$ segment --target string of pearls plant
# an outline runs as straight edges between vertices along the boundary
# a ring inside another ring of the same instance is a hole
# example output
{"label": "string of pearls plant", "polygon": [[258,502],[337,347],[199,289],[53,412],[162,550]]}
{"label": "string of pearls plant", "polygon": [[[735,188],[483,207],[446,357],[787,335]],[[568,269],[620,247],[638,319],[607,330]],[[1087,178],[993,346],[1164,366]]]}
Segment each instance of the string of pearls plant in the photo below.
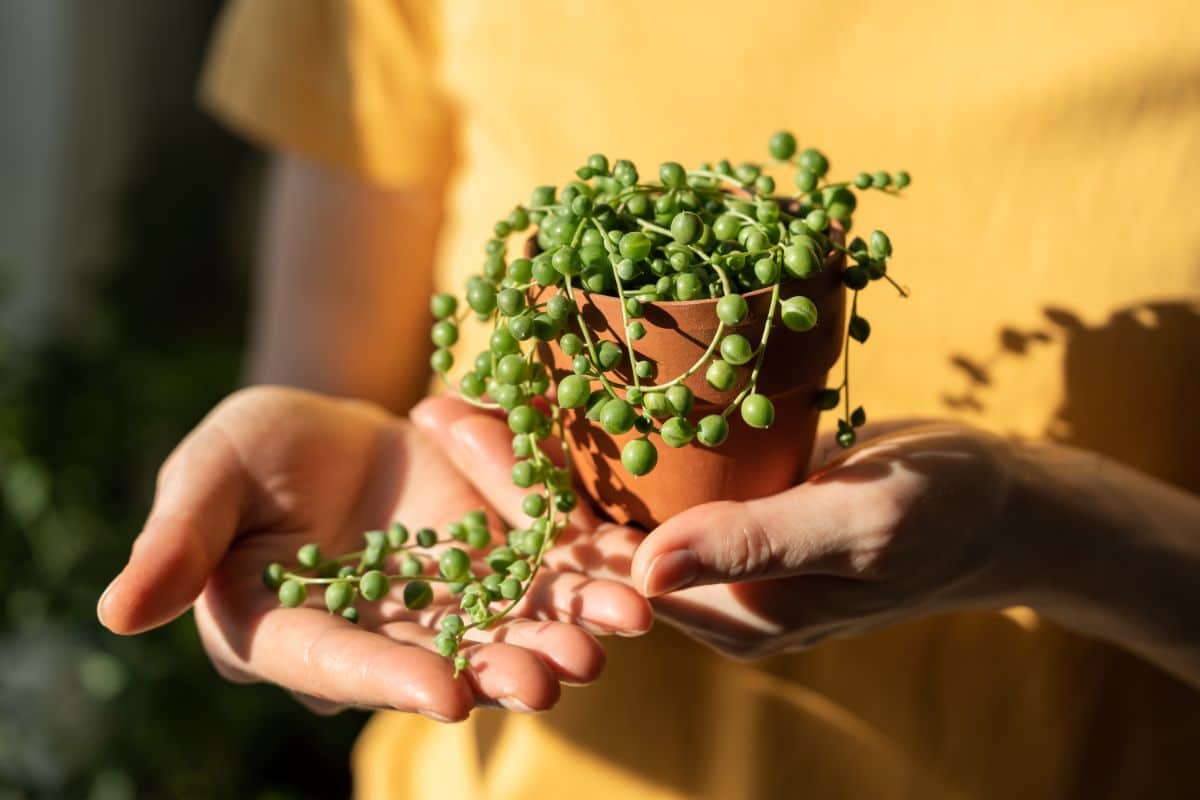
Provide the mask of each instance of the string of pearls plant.
{"label": "string of pearls plant", "polygon": [[[379,601],[401,584],[404,606],[417,611],[433,602],[432,583],[443,583],[462,611],[442,617],[434,646],[461,671],[467,663],[458,650],[470,629],[492,626],[522,600],[576,504],[564,434],[565,412],[581,413],[610,434],[640,433],[623,446],[620,462],[635,477],[651,472],[658,460],[654,436],[670,447],[722,445],[729,433],[728,418],[736,409],[749,427],[768,428],[776,416],[771,400],[755,389],[774,326],[805,332],[818,324],[816,304],[802,295],[780,300],[781,284],[817,274],[826,256],[839,251],[849,258],[841,279],[852,293],[842,383],[819,392],[815,402],[822,411],[844,406],[835,439],[850,448],[867,417],[861,405],[850,410],[849,340],[865,343],[872,327],[859,312],[858,294],[873,281],[888,280],[903,297],[908,293],[887,273],[893,245],[881,229],[843,245],[830,235],[834,222],[848,234],[857,205],[856,188],[896,195],[910,183],[908,172],[861,172],[848,181],[828,181],[829,160],[815,148],[798,151],[793,134],[779,131],[769,139],[770,164],[720,162],[689,169],[671,161],[660,165],[657,182],[642,180],[634,163],[593,154],[563,189],[543,185],[495,226],[481,272],[467,281],[464,306],[450,293],[432,297],[432,367],[449,386],[460,326],[471,317],[492,327],[488,349],[478,354],[457,384],[461,397],[478,407],[506,413],[517,461],[511,473],[515,486],[531,490],[522,503],[530,524],[509,532],[503,545],[494,541],[484,511],[472,511],[440,537],[428,527],[411,536],[402,522],[366,534],[363,550],[327,559],[313,543],[300,548],[294,569],[271,563],[263,577],[286,607],[305,603],[309,587],[322,586],[327,609],[355,622],[358,600]],[[702,357],[679,376],[657,376],[655,363],[637,357],[633,344],[647,334],[642,319],[647,303],[714,299],[718,326]],[[620,297],[624,337],[603,339],[584,322],[578,301],[580,291]],[[719,392],[733,389],[740,365],[752,366],[728,407],[692,423],[693,395],[683,382],[703,368],[706,382]],[[747,291],[771,288],[769,308],[758,343],[726,330],[748,318]],[[572,371],[551,390],[550,366],[538,357],[540,342],[555,346],[572,359]],[[509,260],[507,240],[533,225],[538,254]],[[794,190],[785,196],[767,170],[791,169]],[[553,435],[561,442],[562,459],[552,459],[539,444]]]}

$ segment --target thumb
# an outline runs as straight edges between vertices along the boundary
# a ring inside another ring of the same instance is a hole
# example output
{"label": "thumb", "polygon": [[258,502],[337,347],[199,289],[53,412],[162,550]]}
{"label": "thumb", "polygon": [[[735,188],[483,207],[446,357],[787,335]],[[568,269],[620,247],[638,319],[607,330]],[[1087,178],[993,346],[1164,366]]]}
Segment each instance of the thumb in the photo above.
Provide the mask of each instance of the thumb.
{"label": "thumb", "polygon": [[646,537],[636,551],[631,568],[632,583],[646,596],[653,597],[690,586],[776,578],[807,574],[836,574],[829,559],[846,539],[847,524],[835,498],[815,484],[805,484],[770,497],[743,502],[721,501],[693,507],[667,520]]}
{"label": "thumb", "polygon": [[102,624],[116,634],[135,634],[164,624],[185,612],[196,599],[232,541],[249,500],[249,481],[234,445],[219,428],[203,424],[180,444],[161,469],[154,501],[144,529],[135,540],[128,563],[107,588],[98,602],[97,614]]}

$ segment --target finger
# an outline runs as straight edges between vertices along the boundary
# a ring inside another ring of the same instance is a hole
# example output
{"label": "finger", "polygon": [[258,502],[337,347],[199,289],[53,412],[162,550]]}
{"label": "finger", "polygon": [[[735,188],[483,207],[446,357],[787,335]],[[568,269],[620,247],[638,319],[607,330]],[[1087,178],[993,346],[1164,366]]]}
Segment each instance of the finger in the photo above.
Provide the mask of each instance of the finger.
{"label": "finger", "polygon": [[444,658],[424,648],[401,644],[386,636],[364,630],[339,617],[314,608],[275,609],[263,614],[249,641],[244,658],[244,667],[264,680],[279,684],[294,692],[319,698],[329,704],[414,711],[444,722],[465,719],[474,704],[472,691],[461,681],[454,678],[452,666]]}
{"label": "finger", "polygon": [[164,624],[181,614],[193,603],[232,540],[249,499],[249,483],[236,450],[219,428],[210,425],[202,426],[180,444],[161,470],[155,499],[144,529],[134,542],[129,561],[99,599],[97,613],[101,623],[117,634],[133,634]]}
{"label": "finger", "polygon": [[664,522],[644,539],[635,554],[631,569],[632,581],[647,598],[691,586],[814,574],[850,575],[844,562],[844,545],[874,514],[875,491],[861,486],[855,494],[833,484],[805,484],[763,499],[741,502],[721,501],[694,507]]}
{"label": "finger", "polygon": [[[556,703],[560,695],[559,683],[548,665],[535,653],[513,644],[491,642],[464,646],[461,652],[467,657],[468,666],[464,673],[478,699],[487,704],[497,704],[511,710],[529,712],[549,709]],[[393,622],[380,627],[380,632],[394,641],[410,645],[412,649],[432,647],[434,635],[430,629],[413,622]],[[442,657],[428,653],[435,658]]]}
{"label": "finger", "polygon": [[484,630],[473,628],[467,634],[472,641],[487,642],[502,642],[523,648],[537,655],[558,679],[576,685],[591,683],[598,678],[605,664],[604,650],[596,638],[578,626],[555,621],[538,621],[516,619]]}
{"label": "finger", "polygon": [[646,633],[653,623],[653,613],[645,599],[630,586],[610,580],[597,579],[575,572],[549,572],[538,577],[514,610],[520,617],[536,619],[549,619],[581,625],[594,633],[605,635],[637,636]]}
{"label": "finger", "polygon": [[330,702],[321,698],[316,697],[297,692],[290,692],[294,699],[310,711],[321,716],[331,716],[340,713],[348,708],[346,705]]}

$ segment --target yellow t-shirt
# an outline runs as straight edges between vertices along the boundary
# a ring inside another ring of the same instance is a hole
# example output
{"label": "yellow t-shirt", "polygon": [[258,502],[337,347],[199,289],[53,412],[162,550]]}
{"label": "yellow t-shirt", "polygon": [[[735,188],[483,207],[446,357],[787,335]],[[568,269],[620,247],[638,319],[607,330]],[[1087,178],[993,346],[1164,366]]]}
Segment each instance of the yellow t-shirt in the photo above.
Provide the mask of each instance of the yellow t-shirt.
{"label": "yellow t-shirt", "polygon": [[[864,194],[859,219],[887,228],[897,249],[892,268],[914,291],[906,302],[879,288],[864,297],[876,335],[855,354],[855,388],[876,419],[904,415],[954,416],[1004,434],[1051,438],[1097,450],[1199,491],[1200,265],[1200,7],[1193,2],[829,3],[758,0],[723,1],[243,0],[228,7],[201,90],[208,107],[246,136],[391,185],[435,180],[451,170],[438,276],[451,289],[477,268],[492,224],[540,183],[560,183],[593,151],[634,159],[646,171],[661,161],[761,158],[768,134],[783,126],[830,155],[834,169],[908,169],[915,181],[901,202]],[[1114,648],[1072,636],[1022,610],[929,618],[750,665],[728,661],[661,626],[644,639],[610,641],[608,670],[597,686],[568,690],[555,711],[535,716],[478,711],[465,725],[445,726],[398,712],[375,715],[355,750],[356,796],[365,800],[400,797],[741,798],[745,797],[1012,798],[1194,796],[1200,784],[1200,694]]]}

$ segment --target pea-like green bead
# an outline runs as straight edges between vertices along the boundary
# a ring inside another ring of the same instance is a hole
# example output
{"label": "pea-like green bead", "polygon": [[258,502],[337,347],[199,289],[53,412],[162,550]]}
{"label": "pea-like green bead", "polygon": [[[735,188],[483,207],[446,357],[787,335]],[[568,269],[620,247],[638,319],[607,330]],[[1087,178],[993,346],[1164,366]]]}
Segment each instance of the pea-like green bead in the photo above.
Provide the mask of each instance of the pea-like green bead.
{"label": "pea-like green bead", "polygon": [[656,417],[669,415],[672,411],[664,393],[657,391],[648,391],[643,394],[642,404],[647,412]]}
{"label": "pea-like green bead", "polygon": [[423,570],[422,562],[417,557],[410,553],[406,553],[401,560],[400,569],[401,575],[405,577],[414,577],[422,574]]}
{"label": "pea-like green bead", "polygon": [[529,563],[524,560],[517,560],[508,566],[508,575],[522,581],[527,579],[531,573],[531,569]]}
{"label": "pea-like green bead", "polygon": [[770,176],[766,175],[760,175],[754,180],[755,192],[761,196],[769,196],[774,192],[776,187],[774,179]]}
{"label": "pea-like green bead", "polygon": [[452,368],[454,360],[451,351],[445,348],[439,348],[434,351],[430,358],[430,365],[433,370],[440,373],[444,373],[448,371]]}
{"label": "pea-like green bead", "polygon": [[429,606],[433,599],[433,592],[429,583],[425,581],[414,580],[406,584],[403,591],[403,603],[409,610],[420,610]]}
{"label": "pea-like green bead", "polygon": [[349,606],[353,598],[353,586],[346,580],[337,580],[327,585],[324,594],[325,605],[331,613],[336,613]]}
{"label": "pea-like green bead", "polygon": [[835,438],[838,445],[844,449],[852,447],[855,443],[856,439],[856,432],[852,429],[844,430],[837,433]]}
{"label": "pea-like green bead", "polygon": [[798,162],[801,167],[810,171],[819,177],[825,175],[829,167],[828,159],[819,151],[813,148],[808,148],[801,152],[799,157]]}
{"label": "pea-like green bead", "polygon": [[417,530],[416,539],[420,547],[427,548],[431,547],[436,543],[437,537],[436,531],[428,527]]}
{"label": "pea-like green bead", "polygon": [[687,387],[681,384],[676,384],[665,390],[665,397],[670,408],[678,415],[687,415],[691,411],[694,401],[694,396],[691,390]]}
{"label": "pea-like green bead", "polygon": [[579,252],[568,246],[564,246],[555,252],[552,258],[552,264],[555,270],[561,274],[567,276],[572,276],[577,275],[582,271],[583,265]]}
{"label": "pea-like green bead", "polygon": [[472,399],[477,399],[483,395],[486,390],[485,380],[475,372],[469,372],[464,374],[460,382],[460,389],[463,395]]}
{"label": "pea-like green bead", "polygon": [[619,398],[613,398],[606,402],[600,414],[600,424],[611,434],[622,434],[627,432],[633,427],[637,414],[628,402]]}
{"label": "pea-like green bead", "polygon": [[519,345],[516,339],[506,327],[500,327],[494,331],[490,338],[489,343],[490,351],[497,356],[503,356],[519,352]]}
{"label": "pea-like green bead", "polygon": [[507,420],[509,428],[515,433],[526,434],[535,430],[538,426],[538,420],[539,412],[527,405],[519,405],[511,410],[508,414]]}
{"label": "pea-like green bead", "polygon": [[724,337],[720,344],[720,351],[723,359],[733,365],[742,365],[754,358],[754,352],[748,340],[740,334],[731,334]]}
{"label": "pea-like green bead", "polygon": [[713,361],[706,370],[705,377],[708,384],[717,391],[726,391],[733,387],[736,377],[736,372],[729,363],[719,359]]}
{"label": "pea-like green bead", "polygon": [[529,340],[533,333],[533,321],[529,316],[521,315],[510,319],[507,326],[510,332],[516,340],[521,341]]}
{"label": "pea-like green bead", "polygon": [[562,513],[569,513],[578,505],[578,499],[576,494],[570,490],[562,490],[555,493],[554,498],[555,508]]}
{"label": "pea-like green bead", "polygon": [[396,549],[404,545],[407,541],[409,537],[409,532],[406,526],[397,521],[390,524],[385,534],[387,543],[390,548]]}
{"label": "pea-like green bead", "polygon": [[532,463],[528,461],[520,461],[513,465],[511,475],[513,484],[521,488],[527,488],[533,485],[536,479],[536,471]]}
{"label": "pea-like green bead", "polygon": [[744,421],[750,426],[756,428],[767,428],[773,423],[775,415],[773,404],[765,395],[753,393],[743,399],[741,406],[741,414]]}
{"label": "pea-like green bead", "polygon": [[872,176],[871,184],[875,188],[885,188],[889,186],[891,182],[891,177],[887,171],[877,171]]}
{"label": "pea-like green bead", "polygon": [[522,587],[521,582],[514,578],[507,578],[500,583],[499,592],[502,597],[507,600],[516,600],[521,594]]}
{"label": "pea-like green bead", "polygon": [[505,411],[509,411],[526,400],[526,395],[520,387],[513,385],[498,383],[493,383],[489,389],[489,393],[498,405]]}
{"label": "pea-like green bead", "polygon": [[649,360],[643,359],[637,361],[634,367],[634,371],[639,379],[648,379],[653,378],[656,370],[655,364]]}
{"label": "pea-like green bead", "polygon": [[523,356],[515,354],[511,354],[503,357],[496,366],[495,377],[500,383],[512,385],[522,382],[528,378],[528,364]]}
{"label": "pea-like green bead", "polygon": [[805,216],[804,223],[807,228],[815,232],[823,232],[828,228],[829,222],[828,214],[822,209],[814,209]]}
{"label": "pea-like green bead", "polygon": [[736,239],[741,229],[743,224],[742,220],[731,214],[722,214],[715,219],[712,225],[713,234],[719,241],[732,241]]}
{"label": "pea-like green bead", "polygon": [[580,337],[573,333],[565,333],[559,340],[559,344],[560,348],[565,355],[573,357],[578,355],[583,352],[584,346]]}
{"label": "pea-like green bead", "polygon": [[710,414],[701,419],[697,426],[696,439],[702,444],[709,447],[719,446],[725,442],[728,437],[729,431],[728,423],[724,417],[719,414]]}
{"label": "pea-like green bead", "polygon": [[702,282],[696,273],[678,273],[674,279],[674,288],[677,299],[681,301],[691,301],[700,299],[704,294],[704,287]]}
{"label": "pea-like green bead", "polygon": [[768,149],[772,157],[778,160],[783,161],[790,159],[795,152],[797,146],[795,138],[793,134],[787,131],[779,131],[772,135],[768,144]]}
{"label": "pea-like green bead", "polygon": [[629,440],[622,449],[621,460],[623,465],[628,472],[635,476],[642,476],[651,471],[657,463],[658,457],[657,451],[653,444],[644,438]]}
{"label": "pea-like green bead", "polygon": [[635,262],[643,260],[649,255],[652,244],[647,236],[639,231],[632,231],[623,235],[620,240],[619,247],[620,255]]}
{"label": "pea-like green bead", "polygon": [[627,334],[630,339],[636,341],[642,339],[646,334],[646,329],[642,322],[634,320],[627,327]]}
{"label": "pea-like green bead", "polygon": [[671,189],[680,189],[684,187],[686,183],[686,173],[683,167],[679,164],[675,162],[666,162],[661,165],[659,171],[659,176],[663,185]]}
{"label": "pea-like green bead", "polygon": [[759,254],[767,250],[769,246],[769,241],[765,235],[760,231],[756,229],[751,229],[746,235],[742,243],[748,253],[755,255]]}
{"label": "pea-like green bead", "polygon": [[572,360],[572,371],[578,375],[586,375],[592,373],[592,364],[588,357],[583,355],[579,355]]}
{"label": "pea-like green bead", "polygon": [[560,381],[557,388],[558,405],[563,408],[578,408],[585,404],[590,394],[590,382],[584,377],[577,375],[568,375]]}
{"label": "pea-like green bead", "polygon": [[817,324],[818,314],[816,306],[809,298],[802,296],[794,296],[783,301],[781,305],[781,318],[785,326],[792,331],[802,332],[810,330]]}
{"label": "pea-like green bead", "polygon": [[295,580],[289,579],[282,582],[278,590],[279,601],[282,606],[290,608],[297,607],[303,604],[307,598],[307,589],[305,584]]}
{"label": "pea-like green bead", "polygon": [[703,222],[697,214],[687,211],[677,213],[671,222],[670,229],[674,241],[683,245],[688,245],[697,241],[702,233]]}
{"label": "pea-like green bead", "polygon": [[813,248],[804,244],[793,244],[783,249],[783,256],[784,268],[791,277],[804,279],[812,276],[818,271],[820,264],[818,256]]}
{"label": "pea-like green bead", "polygon": [[765,285],[772,285],[778,281],[780,274],[780,267],[773,257],[765,257],[757,260],[754,264],[754,273],[759,282]]}
{"label": "pea-like green bead", "polygon": [[359,583],[359,589],[365,599],[372,602],[376,601],[383,597],[387,592],[389,587],[389,582],[386,576],[382,571],[376,570],[371,570],[363,575]]}
{"label": "pea-like green bead", "polygon": [[872,184],[872,177],[870,173],[864,172],[859,172],[855,177],[853,182],[856,187],[860,189],[868,189]]}
{"label": "pea-like green bead", "polygon": [[262,580],[265,586],[272,590],[278,590],[281,586],[284,580],[284,574],[286,570],[282,564],[276,563],[270,563],[263,571],[262,576]]}
{"label": "pea-like green bead", "polygon": [[872,259],[880,260],[888,258],[892,255],[892,246],[889,237],[882,231],[876,230],[871,233],[869,240],[868,253]]}
{"label": "pea-like green bead", "polygon": [[613,177],[622,185],[627,187],[634,186],[638,181],[639,176],[635,165],[631,162],[625,159],[621,159],[616,162],[613,167]]}
{"label": "pea-like green bead", "polygon": [[563,320],[572,312],[572,305],[569,299],[562,295],[554,295],[547,301],[546,312],[550,317],[556,320]]}
{"label": "pea-like green bead", "polygon": [[719,320],[727,325],[737,325],[744,321],[748,315],[748,305],[744,297],[738,294],[731,294],[722,297],[716,304],[716,312]]}
{"label": "pea-like green bead", "polygon": [[523,500],[522,505],[522,509],[526,515],[534,518],[542,516],[546,509],[546,504],[545,499],[541,494],[533,493],[526,496]]}
{"label": "pea-like green bead", "polygon": [[623,354],[621,347],[610,341],[605,341],[600,344],[598,351],[598,359],[602,369],[608,370],[614,367],[620,360]]}
{"label": "pea-like green bead", "polygon": [[675,448],[684,446],[692,440],[695,434],[695,427],[684,417],[672,417],[662,424],[661,435],[665,443],[669,446]]}
{"label": "pea-like green bead", "polygon": [[911,177],[907,171],[897,171],[893,177],[894,183],[897,189],[901,189],[907,187],[911,182]]}
{"label": "pea-like green bead", "polygon": [[470,559],[466,552],[456,547],[450,547],[439,556],[439,570],[442,576],[451,580],[459,580],[467,576],[470,571]]}
{"label": "pea-like green bead", "polygon": [[491,533],[485,528],[473,528],[467,530],[466,543],[469,548],[476,550],[481,550],[486,548],[491,542]]}
{"label": "pea-like green bead", "polygon": [[346,608],[341,612],[341,616],[348,621],[352,623],[357,623],[359,620],[359,615],[357,609],[352,606]]}
{"label": "pea-like green bead", "polygon": [[452,322],[448,320],[440,320],[433,325],[431,329],[431,339],[436,346],[443,347],[451,347],[458,341],[458,327]]}
{"label": "pea-like green bead", "polygon": [[[511,548],[502,546],[493,549],[487,556],[485,560],[491,570],[497,573],[503,573],[511,563],[516,560],[516,556],[514,552]],[[488,576],[484,581],[484,585],[491,589],[499,579]]]}
{"label": "pea-like green bead", "polygon": [[457,299],[454,295],[446,293],[440,293],[432,296],[430,303],[431,314],[436,318],[440,320],[453,316],[457,310]]}
{"label": "pea-like green bead", "polygon": [[532,277],[539,285],[544,287],[557,285],[561,279],[561,274],[555,269],[551,257],[539,256],[533,260],[532,273]]}
{"label": "pea-like green bead", "polygon": [[521,291],[510,287],[501,290],[497,295],[497,306],[502,313],[507,316],[513,316],[520,313],[525,308],[525,295]]}
{"label": "pea-like green bead", "polygon": [[318,544],[309,543],[302,546],[297,553],[297,560],[304,568],[316,568],[321,562],[321,553]]}
{"label": "pea-like green bead", "polygon": [[471,308],[478,313],[484,315],[490,314],[496,307],[496,291],[490,284],[481,281],[471,284],[467,292],[467,301]]}

